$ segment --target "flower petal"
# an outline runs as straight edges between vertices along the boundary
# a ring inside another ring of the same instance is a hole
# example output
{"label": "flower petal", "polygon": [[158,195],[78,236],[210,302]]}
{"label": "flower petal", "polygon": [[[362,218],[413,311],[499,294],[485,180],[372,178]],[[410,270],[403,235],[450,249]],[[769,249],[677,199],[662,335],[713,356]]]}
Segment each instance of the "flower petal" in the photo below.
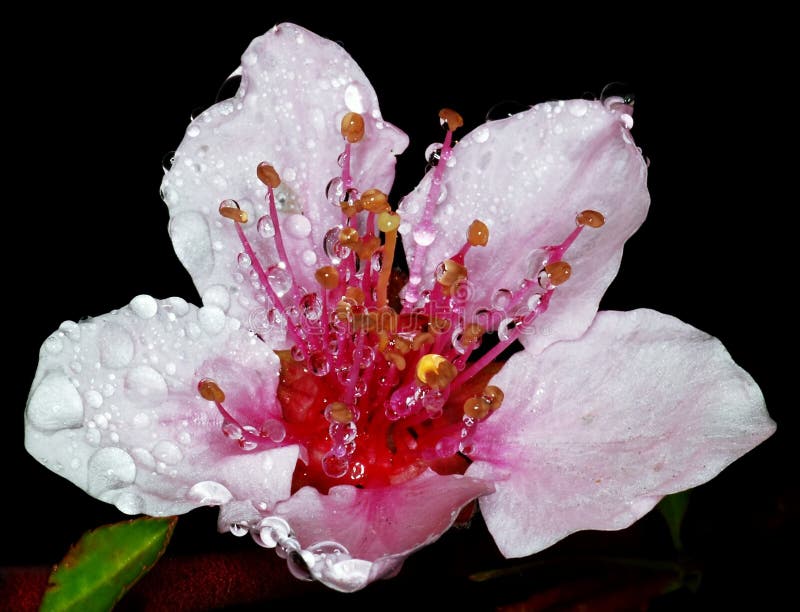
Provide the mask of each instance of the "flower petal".
{"label": "flower petal", "polygon": [[628,313],[602,312],[582,339],[554,344],[537,357],[526,352],[516,354],[493,381],[507,392],[502,408],[477,428],[475,461],[466,473],[477,478],[498,479],[496,493],[481,499],[481,508],[488,526],[503,554],[509,557],[529,555],[580,529],[622,529],[649,511],[665,495],[702,484],[772,434],[775,426],[766,412],[761,392],[749,375],[736,365],[718,340],[671,317],[649,310],[639,310]]}
{"label": "flower petal", "polygon": [[232,410],[245,403],[265,412],[279,410],[274,401],[279,369],[277,358],[269,346],[241,328],[240,323],[215,307],[197,308],[176,297],[158,302],[150,296],[138,296],[126,308],[79,323],[66,322],[45,341],[25,413],[26,448],[37,460],[97,498],[113,504],[128,514],[172,515],[203,505],[219,505],[245,500],[270,506],[290,496],[291,479],[298,455],[297,446],[245,452],[221,433],[222,420],[213,403],[200,398],[196,392],[198,380],[213,375],[224,388],[230,377],[225,373],[236,370],[238,383],[226,387]]}
{"label": "flower petal", "polygon": [[264,160],[274,165],[282,178],[276,196],[286,249],[298,283],[312,291],[316,286],[312,272],[326,262],[322,248],[324,234],[331,227],[341,222],[341,211],[328,203],[324,190],[331,179],[342,174],[336,160],[345,148],[340,131],[341,119],[350,109],[362,113],[367,127],[364,139],[353,146],[352,172],[356,188],[363,190],[374,187],[388,192],[394,177],[395,156],[406,148],[408,140],[405,134],[382,120],[376,96],[363,72],[340,46],[293,24],[282,24],[252,42],[242,57],[241,86],[235,97],[212,106],[191,123],[162,185],[162,193],[171,213],[170,232],[177,255],[191,275],[202,297],[211,286],[227,287],[235,296],[228,313],[244,322],[257,305],[249,279],[237,269],[237,255],[242,249],[230,222],[219,218],[218,207],[223,199],[235,198],[250,216],[246,231],[265,268],[278,262],[273,238],[263,238],[257,231],[257,219],[268,211],[264,204],[266,189],[256,176],[257,165]]}
{"label": "flower petal", "polygon": [[303,548],[312,549],[319,542],[334,541],[346,547],[352,558],[315,573],[315,577],[332,588],[348,592],[362,588],[368,583],[397,571],[406,557],[415,550],[434,541],[451,526],[462,507],[475,498],[492,491],[492,485],[485,481],[458,475],[441,476],[429,470],[410,481],[389,487],[362,490],[352,486],[333,486],[327,496],[310,487],[304,487],[276,508],[276,513],[287,520]]}
{"label": "flower petal", "polygon": [[[439,262],[454,255],[465,243],[467,227],[474,218],[482,219],[490,228],[489,246],[472,249],[465,260],[470,274],[472,309],[488,307],[494,292],[501,287],[515,292],[528,273],[529,254],[542,247],[560,244],[575,227],[575,215],[585,209],[601,211],[607,222],[601,229],[586,228],[564,257],[573,266],[570,281],[558,288],[547,312],[536,320],[536,333],[520,338],[527,349],[539,351],[557,340],[578,337],[591,323],[603,294],[617,272],[624,242],[644,220],[650,200],[646,187],[646,166],[624,123],[631,116],[595,101],[573,100],[541,104],[509,118],[484,124],[462,139],[453,150],[453,158],[444,172],[443,183],[447,196],[435,209],[436,240],[426,249],[422,273],[431,274]],[[422,220],[433,173],[429,172],[416,189],[401,202],[400,213],[412,229]],[[421,252],[411,231],[404,234],[404,245],[412,260]],[[422,287],[432,285],[432,277],[422,279]]]}

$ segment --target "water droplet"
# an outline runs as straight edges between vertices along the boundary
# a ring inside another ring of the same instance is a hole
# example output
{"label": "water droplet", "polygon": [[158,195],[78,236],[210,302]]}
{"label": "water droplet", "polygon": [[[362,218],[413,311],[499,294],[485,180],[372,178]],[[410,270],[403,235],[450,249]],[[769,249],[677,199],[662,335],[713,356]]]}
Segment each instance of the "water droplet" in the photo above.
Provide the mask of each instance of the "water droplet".
{"label": "water droplet", "polygon": [[79,427],[83,424],[84,412],[83,401],[76,389],[66,376],[62,374],[50,373],[35,388],[28,403],[26,414],[31,424],[40,430],[51,431]]}
{"label": "water droplet", "polygon": [[344,423],[335,422],[330,424],[329,429],[329,434],[334,444],[343,446],[355,440],[357,433],[357,425],[351,421],[350,422]]}
{"label": "water droplet", "polygon": [[533,279],[537,279],[548,261],[549,255],[548,251],[544,249],[536,249],[530,253],[527,258],[527,263],[526,278]]}
{"label": "water droplet", "polygon": [[520,102],[511,100],[504,100],[491,107],[487,113],[486,118],[487,121],[492,121],[506,119],[512,116],[525,111],[531,107]]}
{"label": "water droplet", "polygon": [[434,166],[438,165],[441,158],[442,143],[435,142],[429,145],[426,149],[424,154],[425,158],[429,165]]}
{"label": "water droplet", "polygon": [[162,375],[150,366],[136,366],[127,373],[125,380],[125,386],[127,391],[133,396],[151,401],[160,400],[166,397],[168,390],[166,382]]}
{"label": "water droplet", "polygon": [[288,523],[282,518],[273,516],[262,519],[257,526],[258,532],[258,538],[256,542],[261,545],[268,548],[275,548],[278,544],[283,542],[289,538],[291,533],[291,529]]}
{"label": "water droplet", "polygon": [[175,151],[170,151],[163,156],[162,161],[162,168],[165,174],[169,172],[173,165],[175,160]]}
{"label": "water droplet", "polygon": [[239,522],[230,523],[229,530],[231,534],[237,537],[241,537],[249,533],[249,526],[247,521],[239,521]]}
{"label": "water droplet", "polygon": [[192,124],[187,128],[186,135],[192,138],[199,136],[200,132],[200,128],[195,124]]}
{"label": "water droplet", "polygon": [[573,116],[580,117],[584,116],[588,110],[588,103],[586,100],[578,99],[567,102],[567,106],[568,110]]}
{"label": "water droplet", "polygon": [[342,260],[349,256],[351,249],[341,244],[339,237],[342,227],[340,226],[336,226],[330,229],[329,229],[324,238],[323,243],[324,252],[334,265],[338,265]]}
{"label": "water droplet", "polygon": [[132,457],[125,451],[116,447],[107,447],[100,449],[94,453],[87,464],[88,492],[95,496],[109,490],[121,488],[133,483],[136,476],[136,466]]}
{"label": "water droplet", "polygon": [[447,160],[446,165],[447,168],[452,168],[456,166],[457,162],[456,156],[455,155],[451,153]]}
{"label": "water droplet", "polygon": [[437,234],[433,227],[418,226],[413,233],[413,237],[416,244],[420,246],[429,246],[435,241]]}
{"label": "water droplet", "polygon": [[528,308],[531,312],[536,309],[539,305],[542,298],[542,294],[534,293],[528,298],[526,303]]}
{"label": "water droplet", "polygon": [[473,133],[473,138],[474,142],[479,143],[484,143],[489,139],[490,133],[488,126],[483,125],[476,129]]}
{"label": "water droplet", "polygon": [[512,331],[518,323],[511,317],[502,319],[498,325],[497,333],[500,341],[504,342],[508,340],[510,336]]}
{"label": "water droplet", "polygon": [[111,322],[102,327],[99,333],[98,339],[99,361],[103,366],[114,369],[126,367],[132,360],[135,353],[135,346],[134,341],[130,333],[124,328]]}
{"label": "water droplet", "polygon": [[623,113],[619,116],[625,128],[629,130],[633,128],[634,122],[632,115],[627,113]]}
{"label": "water droplet", "polygon": [[55,336],[49,336],[45,341],[43,346],[45,350],[49,353],[53,355],[59,354],[63,349],[63,342],[59,337]]}
{"label": "water droplet", "polygon": [[325,474],[331,478],[341,478],[346,474],[349,468],[349,460],[345,457],[338,457],[333,452],[329,452],[322,458],[322,467]]}
{"label": "water droplet", "polygon": [[326,198],[331,205],[340,208],[341,199],[344,193],[344,183],[340,177],[334,177],[329,181],[325,191]]}
{"label": "water droplet", "polygon": [[250,256],[244,252],[240,252],[237,256],[237,263],[240,268],[246,270],[250,269],[252,262]]}
{"label": "water droplet", "polygon": [[211,505],[215,506],[225,504],[232,500],[233,496],[226,486],[214,481],[202,481],[193,485],[187,494],[187,498],[204,505]]}
{"label": "water droplet", "polygon": [[188,445],[191,444],[192,439],[190,434],[189,433],[184,431],[179,434],[178,439],[179,442],[184,445]]}
{"label": "water droplet", "polygon": [[85,392],[84,397],[85,402],[90,408],[94,409],[98,409],[103,403],[104,399],[101,393],[93,389],[92,389]]}
{"label": "water droplet", "polygon": [[65,333],[68,338],[74,341],[79,341],[81,334],[80,327],[77,323],[68,320],[61,323],[59,330]]}
{"label": "water droplet", "polygon": [[312,250],[308,249],[301,252],[301,258],[304,265],[309,266],[314,266],[317,261],[317,254]]}
{"label": "water droplet", "polygon": [[122,512],[129,515],[133,515],[140,514],[145,512],[145,501],[138,495],[129,491],[122,491],[114,503],[117,508]]}
{"label": "water droplet", "polygon": [[203,306],[198,310],[197,317],[199,325],[203,331],[210,335],[214,335],[219,333],[224,329],[226,321],[226,316],[222,309],[215,306]]}
{"label": "water droplet", "polygon": [[496,290],[491,299],[492,307],[496,310],[504,313],[511,303],[513,298],[513,294],[511,290],[503,288]]}
{"label": "water droplet", "polygon": [[316,293],[306,294],[300,299],[299,306],[301,316],[308,321],[314,322],[319,320],[322,313],[322,301]]}
{"label": "water droplet", "polygon": [[308,218],[301,214],[292,214],[286,218],[284,225],[285,225],[287,233],[292,236],[298,238],[304,238],[311,234],[311,224]]}
{"label": "water droplet", "polygon": [[293,281],[291,275],[283,268],[279,265],[274,265],[269,268],[267,275],[270,285],[278,297],[283,297],[288,292],[292,285]]}
{"label": "water droplet", "polygon": [[178,463],[183,457],[182,451],[180,449],[175,443],[167,440],[161,440],[154,446],[152,454],[159,460],[170,465]]}
{"label": "water droplet", "polygon": [[345,104],[350,111],[357,113],[364,113],[366,109],[366,104],[369,94],[363,85],[357,82],[353,82],[346,87],[344,95]]}
{"label": "water droplet", "polygon": [[230,439],[237,441],[243,438],[243,434],[242,429],[235,423],[229,421],[223,422],[222,429],[224,435]]}
{"label": "water droplet", "polygon": [[286,428],[280,420],[267,420],[262,427],[262,434],[278,444],[286,438]]}

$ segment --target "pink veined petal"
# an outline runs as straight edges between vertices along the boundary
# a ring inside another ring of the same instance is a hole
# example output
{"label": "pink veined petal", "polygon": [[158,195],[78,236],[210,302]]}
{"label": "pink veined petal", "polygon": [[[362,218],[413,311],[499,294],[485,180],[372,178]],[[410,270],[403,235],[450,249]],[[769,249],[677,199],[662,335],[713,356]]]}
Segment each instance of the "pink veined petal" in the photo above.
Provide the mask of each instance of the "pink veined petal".
{"label": "pink veined petal", "polygon": [[[647,167],[624,122],[627,116],[596,101],[575,100],[541,104],[507,119],[485,123],[463,138],[455,147],[442,182],[446,196],[435,209],[436,238],[425,252],[423,287],[433,285],[432,272],[438,263],[456,253],[464,244],[468,226],[473,219],[482,219],[490,229],[489,244],[484,248],[473,248],[467,256],[472,309],[489,307],[493,293],[500,288],[516,291],[524,278],[529,276],[529,254],[542,247],[560,244],[576,227],[575,214],[587,209],[602,212],[607,222],[601,229],[586,228],[563,257],[573,266],[571,279],[557,289],[546,313],[536,319],[535,329],[520,338],[527,349],[538,352],[557,340],[578,337],[591,323],[603,294],[617,272],[624,242],[643,222],[650,202],[646,186]],[[403,200],[398,210],[412,229],[402,236],[413,272],[413,259],[420,251],[413,233],[421,221],[433,172],[429,172],[416,189]]]}
{"label": "pink veined petal", "polygon": [[237,406],[252,404],[266,413],[279,410],[274,401],[280,364],[270,346],[244,330],[239,322],[213,306],[197,309],[178,297],[160,301],[144,294],[135,298],[128,307],[80,323],[66,322],[44,342],[25,415],[25,447],[38,461],[99,499],[113,504],[127,514],[169,515],[183,513],[202,505],[221,505],[238,502],[274,504],[290,495],[291,479],[298,455],[297,446],[246,452],[221,433],[222,419],[214,405],[197,395],[197,382],[204,377],[216,377],[224,387],[231,371],[237,372],[237,383],[229,385],[228,401]]}
{"label": "pink veined petal", "polygon": [[245,323],[259,305],[255,298],[262,290],[252,285],[246,271],[237,269],[237,254],[243,250],[230,223],[219,218],[218,209],[221,200],[235,199],[250,216],[245,230],[265,268],[278,263],[274,239],[258,235],[258,219],[269,212],[264,202],[266,188],[255,176],[258,163],[270,162],[282,177],[276,195],[284,242],[297,283],[312,292],[316,286],[313,275],[317,267],[329,264],[322,249],[325,231],[341,222],[341,211],[327,202],[325,191],[330,179],[342,175],[337,160],[345,148],[339,125],[347,111],[361,112],[367,125],[364,139],[353,146],[351,167],[356,189],[377,188],[388,192],[394,177],[395,156],[407,147],[407,136],[381,118],[376,95],[363,72],[340,46],[293,24],[281,24],[253,41],[242,56],[240,88],[235,97],[212,106],[191,123],[162,184],[162,193],[171,213],[170,232],[177,255],[190,273],[204,301],[206,290],[224,288],[237,294],[229,313]]}
{"label": "pink veined petal", "polygon": [[611,530],[624,528],[648,512],[663,496],[704,483],[772,434],[776,426],[766,413],[762,393],[749,375],[736,365],[718,340],[671,317],[647,309],[626,313],[602,311],[582,339],[554,344],[537,357],[526,352],[516,354],[493,381],[507,392],[502,408],[477,429],[475,438],[476,454],[466,475],[497,480],[495,494],[481,498],[481,509],[489,529],[502,553],[508,557],[526,556],[547,547],[576,530],[591,529]]}
{"label": "pink veined petal", "polygon": [[311,487],[304,487],[276,507],[275,512],[286,519],[304,549],[313,549],[315,543],[334,541],[346,547],[351,558],[339,566],[317,571],[314,576],[332,588],[347,592],[357,590],[374,580],[391,575],[399,569],[404,559],[415,550],[437,540],[452,524],[461,509],[470,501],[493,490],[492,483],[459,475],[441,476],[429,470],[411,481],[389,487],[362,490],[352,486],[334,486],[326,496]]}

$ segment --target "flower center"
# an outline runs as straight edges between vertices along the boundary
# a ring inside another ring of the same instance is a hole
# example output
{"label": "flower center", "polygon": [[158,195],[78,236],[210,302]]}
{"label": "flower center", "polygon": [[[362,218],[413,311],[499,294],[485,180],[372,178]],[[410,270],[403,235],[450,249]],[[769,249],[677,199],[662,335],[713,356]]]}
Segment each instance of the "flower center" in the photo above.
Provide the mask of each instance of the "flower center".
{"label": "flower center", "polygon": [[[557,287],[569,279],[572,267],[562,258],[585,226],[596,228],[604,224],[603,214],[589,210],[578,213],[575,228],[560,245],[540,248],[532,254],[529,270],[516,292],[498,288],[489,305],[470,303],[468,251],[489,244],[489,228],[477,219],[468,226],[463,247],[431,271],[433,290],[423,290],[425,251],[436,235],[433,219],[446,163],[436,164],[422,220],[414,230],[416,249],[401,306],[393,264],[400,218],[382,192],[372,188],[360,193],[354,185],[350,167],[351,147],[362,141],[366,129],[361,115],[347,112],[340,125],[345,147],[340,159],[343,172],[326,187],[329,200],[341,209],[341,224],[326,232],[323,249],[331,262],[315,271],[316,288],[311,293],[301,289],[286,252],[274,194],[282,182],[277,170],[265,161],[256,168],[257,176],[267,189],[268,213],[256,222],[258,236],[273,240],[279,263],[265,269],[256,254],[245,229],[251,221],[234,199],[221,202],[219,214],[232,221],[243,250],[238,255],[239,265],[250,269],[271,308],[268,315],[285,327],[290,349],[277,352],[282,365],[277,395],[283,419],[242,424],[226,406],[224,393],[218,382],[203,378],[197,386],[201,397],[215,404],[223,418],[222,431],[245,451],[296,443],[302,448],[292,488],[310,485],[324,492],[336,484],[376,487],[403,482],[430,468],[440,473],[463,473],[469,463],[473,433],[503,402],[503,390],[487,383],[500,367],[494,360],[545,312]],[[446,108],[439,113],[446,135],[437,156],[445,163],[451,154],[453,132],[464,124],[459,114]],[[488,331],[497,331],[497,342],[477,359],[472,357]]]}

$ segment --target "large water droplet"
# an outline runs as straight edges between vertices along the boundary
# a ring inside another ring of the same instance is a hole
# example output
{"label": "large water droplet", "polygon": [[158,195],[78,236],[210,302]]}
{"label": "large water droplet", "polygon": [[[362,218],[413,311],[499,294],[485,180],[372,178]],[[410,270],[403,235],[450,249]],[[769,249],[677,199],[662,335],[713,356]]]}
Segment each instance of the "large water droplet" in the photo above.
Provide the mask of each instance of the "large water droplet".
{"label": "large water droplet", "polygon": [[284,225],[288,234],[297,238],[304,238],[311,234],[311,223],[307,217],[301,214],[293,214],[286,218]]}
{"label": "large water droplet", "polygon": [[215,306],[204,306],[199,309],[197,314],[198,322],[202,330],[211,336],[219,333],[224,329],[226,321],[226,316],[223,310]]}
{"label": "large water droplet", "polygon": [[129,515],[133,515],[140,514],[145,512],[145,501],[138,495],[129,491],[122,491],[113,504],[122,512]]}
{"label": "large water droplet", "polygon": [[136,476],[136,466],[132,457],[125,450],[115,447],[108,447],[100,449],[94,453],[87,464],[88,480],[88,492],[95,496],[109,490],[121,488],[133,483]]}
{"label": "large water droplet", "polygon": [[413,233],[413,238],[416,244],[420,246],[429,246],[435,241],[437,234],[433,227],[418,226]]}
{"label": "large water droplet", "polygon": [[257,230],[260,235],[265,238],[271,238],[275,236],[275,229],[271,219],[269,215],[264,215],[258,219],[257,226]]}
{"label": "large water droplet", "polygon": [[204,505],[222,505],[232,500],[233,496],[226,486],[214,481],[204,481],[194,484],[187,494],[187,497],[192,500]]}
{"label": "large water droplet", "polygon": [[435,142],[429,145],[426,149],[424,154],[425,158],[429,165],[434,166],[438,165],[441,158],[442,143]]}
{"label": "large water droplet", "polygon": [[325,474],[332,478],[340,478],[346,474],[349,468],[349,460],[345,457],[340,457],[332,452],[328,452],[322,459],[322,467]]}
{"label": "large water droplet", "polygon": [[483,125],[476,129],[473,133],[473,140],[477,143],[484,143],[489,139],[490,133],[488,126]]}
{"label": "large water droplet", "polygon": [[292,277],[286,270],[279,265],[274,265],[269,268],[267,275],[270,285],[278,297],[282,297],[288,292],[292,285]]}
{"label": "large water droplet", "polygon": [[339,239],[339,234],[342,228],[341,226],[335,226],[327,231],[323,241],[324,252],[334,265],[337,265],[350,254],[351,251],[349,247],[342,245]]}
{"label": "large water droplet", "polygon": [[175,443],[167,440],[162,440],[157,443],[153,449],[153,455],[159,460],[170,465],[178,463],[183,457],[182,451],[180,449]]}
{"label": "large water droplet", "polygon": [[64,374],[50,373],[35,388],[30,398],[26,412],[28,419],[34,427],[47,431],[53,431],[62,429],[79,427],[83,424],[84,412],[83,400],[76,389]]}
{"label": "large water droplet", "polygon": [[331,205],[340,208],[340,204],[344,193],[344,181],[339,177],[334,177],[329,181],[325,191],[326,198]]}
{"label": "large water droplet", "polygon": [[151,401],[157,401],[165,398],[168,392],[167,384],[163,376],[150,366],[137,366],[130,370],[127,374],[125,381],[125,386],[127,390],[132,396]]}

